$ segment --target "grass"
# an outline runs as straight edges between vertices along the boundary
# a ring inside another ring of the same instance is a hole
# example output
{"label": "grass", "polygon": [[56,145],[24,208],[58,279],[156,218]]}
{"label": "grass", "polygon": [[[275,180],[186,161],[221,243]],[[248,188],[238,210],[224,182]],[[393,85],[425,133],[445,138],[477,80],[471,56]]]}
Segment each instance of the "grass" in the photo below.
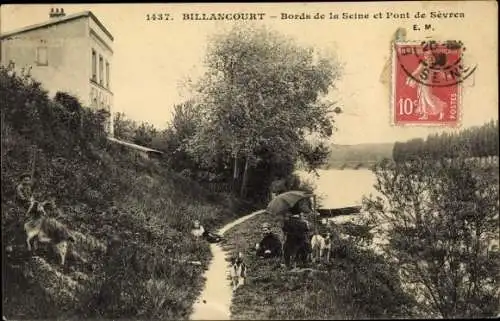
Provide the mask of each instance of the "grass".
{"label": "grass", "polygon": [[248,282],[235,293],[231,309],[232,319],[352,319],[408,317],[412,316],[413,301],[402,290],[393,267],[387,265],[382,258],[367,250],[363,250],[349,240],[339,240],[334,247],[333,258],[329,266],[324,267],[325,273],[306,272],[302,273],[287,272],[280,264],[281,260],[264,260],[256,257],[253,247],[261,238],[260,226],[264,222],[269,222],[274,232],[283,237],[280,229],[282,221],[279,217],[261,214],[237,226],[225,234],[228,241],[227,247],[231,252],[240,251],[244,253],[248,267]]}

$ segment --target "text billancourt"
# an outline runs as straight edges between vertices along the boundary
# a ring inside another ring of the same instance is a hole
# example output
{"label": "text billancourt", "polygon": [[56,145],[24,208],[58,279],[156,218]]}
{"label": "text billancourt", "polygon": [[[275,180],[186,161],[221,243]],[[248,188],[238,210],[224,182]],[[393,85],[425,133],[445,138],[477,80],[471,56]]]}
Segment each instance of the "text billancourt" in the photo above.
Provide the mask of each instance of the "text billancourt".
{"label": "text billancourt", "polygon": [[182,13],[183,20],[262,20],[266,13]]}

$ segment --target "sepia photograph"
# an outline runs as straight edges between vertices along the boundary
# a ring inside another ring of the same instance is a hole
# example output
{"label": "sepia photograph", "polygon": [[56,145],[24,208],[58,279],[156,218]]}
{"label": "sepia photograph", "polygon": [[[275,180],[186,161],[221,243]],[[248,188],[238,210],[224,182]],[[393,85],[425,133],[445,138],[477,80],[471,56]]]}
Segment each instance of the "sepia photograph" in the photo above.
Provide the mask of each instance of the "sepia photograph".
{"label": "sepia photograph", "polygon": [[3,320],[298,320],[500,318],[499,184],[498,3],[494,1],[368,1],[362,2],[218,3],[116,3],[2,4],[0,8],[0,41],[2,312]]}

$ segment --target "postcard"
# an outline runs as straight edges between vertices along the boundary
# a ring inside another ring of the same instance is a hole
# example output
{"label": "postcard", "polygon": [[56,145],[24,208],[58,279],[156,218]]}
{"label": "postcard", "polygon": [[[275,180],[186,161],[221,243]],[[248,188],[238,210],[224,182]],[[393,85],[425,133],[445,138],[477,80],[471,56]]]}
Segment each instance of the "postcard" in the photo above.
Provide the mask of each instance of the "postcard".
{"label": "postcard", "polygon": [[494,1],[384,1],[374,2],[39,4],[1,5],[2,236],[3,252],[3,319],[209,319],[343,319],[493,317],[499,315],[498,252],[499,219],[498,188],[498,4]]}

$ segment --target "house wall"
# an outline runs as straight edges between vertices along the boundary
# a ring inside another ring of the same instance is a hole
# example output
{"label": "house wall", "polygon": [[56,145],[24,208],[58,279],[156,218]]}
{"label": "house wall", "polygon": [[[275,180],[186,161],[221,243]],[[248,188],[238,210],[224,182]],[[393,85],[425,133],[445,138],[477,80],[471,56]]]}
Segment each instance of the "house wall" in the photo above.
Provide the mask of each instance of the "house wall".
{"label": "house wall", "polygon": [[[113,115],[114,113],[113,104],[112,81],[111,76],[113,72],[113,64],[112,59],[113,55],[112,46],[112,40],[93,19],[89,19],[88,22],[88,30],[87,28],[89,42],[88,59],[88,65],[90,66],[88,76],[90,86],[89,99],[92,103],[91,106],[101,109],[107,110],[111,116],[108,123],[108,130],[111,136],[113,135]],[[96,79],[93,79],[92,70],[93,59],[92,58],[92,50],[94,50],[96,54]],[[100,60],[101,56],[103,62],[102,71],[100,67]],[[107,75],[106,63],[109,65],[109,75]]]}
{"label": "house wall", "polygon": [[[2,50],[1,61],[2,65],[8,65],[10,60],[14,61],[17,70],[28,65],[32,66],[31,73],[32,77],[43,84],[44,88],[49,90],[49,95],[53,97],[57,91],[64,91],[78,98],[84,105],[88,105],[88,78],[84,76],[89,72],[85,53],[88,51],[88,41],[86,35],[88,18],[83,17],[74,20],[22,33],[2,40]],[[47,65],[40,65],[37,60],[37,48],[47,48]]]}

